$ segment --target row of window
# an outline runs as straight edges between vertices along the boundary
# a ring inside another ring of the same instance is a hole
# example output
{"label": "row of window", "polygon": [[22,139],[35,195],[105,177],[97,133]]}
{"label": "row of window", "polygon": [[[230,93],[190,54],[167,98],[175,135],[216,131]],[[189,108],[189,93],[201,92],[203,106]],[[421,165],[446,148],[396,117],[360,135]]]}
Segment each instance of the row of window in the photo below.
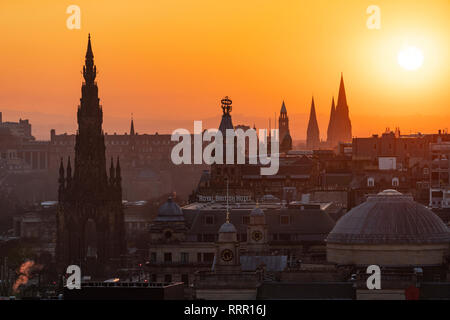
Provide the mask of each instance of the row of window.
{"label": "row of window", "polygon": [[[375,179],[373,177],[369,177],[367,180],[367,186],[370,187],[374,187],[375,185]],[[394,187],[398,187],[399,185],[399,179],[397,177],[393,177],[395,178],[392,178],[392,186]]]}
{"label": "row of window", "polygon": [[[206,225],[214,225],[216,224],[216,220],[214,215],[205,215],[203,218],[203,223]],[[291,222],[290,216],[288,215],[280,215],[279,218],[279,224],[282,225],[289,225]],[[250,222],[250,217],[248,216],[242,216],[242,224],[244,225],[248,225]]]}
{"label": "row of window", "polygon": [[[190,262],[190,253],[186,252],[181,252],[179,256],[179,260],[178,261],[173,259],[173,255],[172,252],[164,252],[163,255],[163,262],[166,263],[170,263],[175,262],[184,263],[186,264]],[[214,253],[208,252],[198,252],[197,254],[197,258],[196,262],[201,263],[205,262],[212,263],[214,259]],[[150,252],[150,261],[153,262],[158,262],[158,256],[157,252]]]}

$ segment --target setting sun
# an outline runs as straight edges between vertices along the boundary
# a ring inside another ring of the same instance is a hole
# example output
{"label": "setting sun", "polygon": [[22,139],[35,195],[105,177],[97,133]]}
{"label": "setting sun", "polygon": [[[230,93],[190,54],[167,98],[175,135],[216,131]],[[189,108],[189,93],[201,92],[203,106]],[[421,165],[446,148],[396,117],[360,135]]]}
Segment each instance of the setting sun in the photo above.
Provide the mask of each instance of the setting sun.
{"label": "setting sun", "polygon": [[415,70],[419,69],[422,65],[424,60],[424,58],[423,54],[421,50],[417,48],[412,46],[408,46],[400,51],[398,54],[398,62],[401,67],[407,70]]}

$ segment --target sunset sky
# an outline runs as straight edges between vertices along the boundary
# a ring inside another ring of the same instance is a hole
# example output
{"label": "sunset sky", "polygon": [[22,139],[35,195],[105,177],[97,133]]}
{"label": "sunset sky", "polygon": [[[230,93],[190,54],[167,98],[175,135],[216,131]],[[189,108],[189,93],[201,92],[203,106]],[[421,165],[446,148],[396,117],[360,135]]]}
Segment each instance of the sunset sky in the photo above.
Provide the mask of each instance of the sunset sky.
{"label": "sunset sky", "polygon": [[[139,133],[169,133],[174,129],[182,127],[192,130],[194,120],[204,120],[205,127],[218,127],[221,113],[220,99],[227,94],[233,101],[233,123],[267,127],[284,100],[290,117],[290,127],[294,140],[304,139],[312,94],[315,99],[322,139],[325,139],[332,96],[337,96],[340,76],[343,71],[354,136],[366,136],[399,126],[402,132],[433,132],[450,127],[450,0],[417,1],[387,0],[323,0],[319,1],[229,0],[225,1],[187,0],[70,0],[0,0],[1,51],[0,106],[4,121],[16,121],[20,118],[27,118],[32,122],[34,135],[40,139],[49,139],[49,129],[71,133],[76,130],[76,110],[81,96],[82,68],[88,35],[90,31],[98,76],[99,94],[104,110],[104,128],[107,133],[128,131],[130,116],[134,114],[136,129]],[[396,55],[406,46],[413,46],[421,50],[424,58],[423,65],[415,71],[406,70],[399,65]],[[67,7],[74,4],[81,8],[81,30],[70,30],[66,27]],[[381,30],[367,29],[368,5],[377,5],[381,10]]]}

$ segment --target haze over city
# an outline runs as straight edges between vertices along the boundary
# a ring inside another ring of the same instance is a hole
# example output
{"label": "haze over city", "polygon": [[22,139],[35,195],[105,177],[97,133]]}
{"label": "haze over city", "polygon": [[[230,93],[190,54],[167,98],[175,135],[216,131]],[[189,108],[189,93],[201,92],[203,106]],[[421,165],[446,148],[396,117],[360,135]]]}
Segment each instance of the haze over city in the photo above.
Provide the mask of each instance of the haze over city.
{"label": "haze over city", "polygon": [[[81,10],[81,30],[68,30],[65,26],[69,1],[1,1],[0,26],[5,31],[0,59],[5,62],[0,78],[0,105],[4,121],[15,121],[19,118],[29,118],[33,126],[33,134],[39,139],[49,139],[49,129],[72,133],[77,129],[74,118],[80,95],[81,70],[87,34],[91,32],[95,57],[98,64],[99,95],[105,111],[104,130],[110,133],[127,131],[132,112],[138,133],[170,133],[174,128],[184,127],[192,130],[193,120],[203,120],[206,127],[217,127],[221,116],[218,111],[221,97],[228,95],[233,99],[234,123],[262,127],[274,126],[275,116],[284,100],[291,119],[291,133],[294,140],[305,139],[311,96],[315,99],[321,138],[325,139],[332,97],[337,97],[340,76],[343,71],[354,136],[367,136],[384,131],[386,127],[399,127],[403,133],[417,132],[434,133],[437,128],[446,129],[450,119],[448,82],[450,71],[448,63],[450,22],[447,18],[450,7],[449,1],[433,1],[433,7],[422,1],[375,1],[381,9],[381,29],[368,29],[366,25],[368,1],[287,1],[274,6],[271,1],[228,1],[224,3],[197,1],[135,1],[136,5],[130,6],[121,1],[76,1]],[[423,63],[415,70],[406,70],[398,60],[398,54],[407,46],[418,48],[423,56]]]}

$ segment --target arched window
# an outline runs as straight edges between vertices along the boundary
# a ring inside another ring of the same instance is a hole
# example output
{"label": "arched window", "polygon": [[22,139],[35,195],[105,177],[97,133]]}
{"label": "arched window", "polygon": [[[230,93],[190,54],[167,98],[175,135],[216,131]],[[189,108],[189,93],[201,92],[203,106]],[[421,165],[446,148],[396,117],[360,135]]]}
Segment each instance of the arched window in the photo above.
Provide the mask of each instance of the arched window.
{"label": "arched window", "polygon": [[395,176],[392,180],[392,186],[394,187],[398,187],[399,185],[399,179],[396,177]]}

